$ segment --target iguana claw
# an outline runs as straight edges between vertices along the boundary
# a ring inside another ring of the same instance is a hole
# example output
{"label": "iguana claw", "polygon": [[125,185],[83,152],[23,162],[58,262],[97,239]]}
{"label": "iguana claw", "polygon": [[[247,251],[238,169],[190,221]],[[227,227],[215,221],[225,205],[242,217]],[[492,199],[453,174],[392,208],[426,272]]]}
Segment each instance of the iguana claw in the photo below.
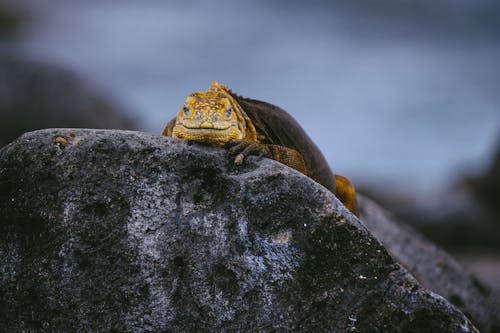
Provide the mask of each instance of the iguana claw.
{"label": "iguana claw", "polygon": [[234,163],[237,165],[241,165],[244,159],[249,155],[259,153],[259,155],[266,155],[265,149],[263,146],[257,143],[240,140],[232,140],[225,145],[225,147],[229,147],[229,153],[231,156],[235,156]]}

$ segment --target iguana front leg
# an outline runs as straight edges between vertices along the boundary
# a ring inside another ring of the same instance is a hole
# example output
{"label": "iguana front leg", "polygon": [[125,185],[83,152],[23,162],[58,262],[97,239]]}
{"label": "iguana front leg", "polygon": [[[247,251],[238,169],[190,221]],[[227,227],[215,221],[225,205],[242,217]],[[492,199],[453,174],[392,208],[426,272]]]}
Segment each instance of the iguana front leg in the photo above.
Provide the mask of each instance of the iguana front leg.
{"label": "iguana front leg", "polygon": [[251,142],[243,140],[232,140],[225,145],[229,150],[230,155],[234,157],[234,163],[238,165],[242,163],[245,157],[252,155],[261,155],[273,159],[290,167],[308,176],[308,174],[304,159],[298,151],[287,147],[273,144],[264,144],[255,142]]}

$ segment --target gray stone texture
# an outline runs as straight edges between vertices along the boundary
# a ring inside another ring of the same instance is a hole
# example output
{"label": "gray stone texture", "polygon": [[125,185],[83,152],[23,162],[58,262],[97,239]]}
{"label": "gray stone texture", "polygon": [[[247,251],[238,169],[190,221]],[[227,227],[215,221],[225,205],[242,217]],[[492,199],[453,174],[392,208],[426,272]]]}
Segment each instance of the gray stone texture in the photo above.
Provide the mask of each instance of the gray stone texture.
{"label": "gray stone texture", "polygon": [[362,211],[361,219],[377,239],[379,239],[393,257],[409,271],[423,286],[447,299],[461,310],[483,332],[500,332],[499,295],[494,294],[491,288],[482,282],[447,253],[410,227],[397,220],[390,212],[382,208],[366,197],[358,196],[359,201]]}
{"label": "gray stone texture", "polygon": [[225,150],[137,132],[97,130],[50,129],[27,133],[0,151],[0,326],[9,332],[264,332],[478,332],[468,319],[444,298],[424,288],[394,260],[363,224],[345,209],[330,192],[303,175],[274,161],[251,157],[241,166],[234,166]]}

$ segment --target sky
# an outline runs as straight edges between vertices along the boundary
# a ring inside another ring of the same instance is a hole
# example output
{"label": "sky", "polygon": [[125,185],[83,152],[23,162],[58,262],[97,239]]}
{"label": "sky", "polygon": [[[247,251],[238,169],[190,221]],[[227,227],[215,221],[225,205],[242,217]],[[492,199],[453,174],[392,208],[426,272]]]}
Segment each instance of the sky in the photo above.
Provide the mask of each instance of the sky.
{"label": "sky", "polygon": [[487,166],[500,139],[500,4],[489,0],[468,1],[462,0],[419,1],[399,0],[306,1],[133,1],[19,0],[14,3],[26,12],[29,20],[19,39],[4,44],[0,50],[17,50],[34,59],[59,65],[73,70],[127,107],[128,112],[137,118],[145,131],[159,134],[168,120],[174,116],[189,93],[207,89],[214,79],[227,85],[240,95],[266,101],[284,108],[298,120],[324,153],[334,172],[346,175],[355,182],[378,184],[413,193],[423,199],[433,200],[437,194],[466,172],[479,172]]}

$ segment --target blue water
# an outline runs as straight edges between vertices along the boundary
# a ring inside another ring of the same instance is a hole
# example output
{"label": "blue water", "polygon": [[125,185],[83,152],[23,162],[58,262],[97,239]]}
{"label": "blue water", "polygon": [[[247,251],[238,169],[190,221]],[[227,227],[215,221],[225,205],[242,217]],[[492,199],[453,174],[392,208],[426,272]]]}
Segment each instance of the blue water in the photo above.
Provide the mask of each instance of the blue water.
{"label": "blue water", "polygon": [[218,80],[242,95],[274,103],[289,111],[303,126],[322,150],[335,171],[347,175],[357,182],[385,183],[386,187],[399,187],[429,199],[466,170],[479,171],[486,166],[500,136],[500,66],[499,7],[490,1],[442,1],[438,5],[422,0],[421,5],[402,5],[395,1],[381,1],[386,7],[357,7],[341,1],[289,2],[263,1],[232,2],[228,1],[106,1],[19,1],[28,10],[32,20],[14,47],[34,57],[60,64],[74,70],[122,102],[142,123],[145,130],[160,133],[164,124],[177,112],[188,92],[207,89],[212,80]]}

